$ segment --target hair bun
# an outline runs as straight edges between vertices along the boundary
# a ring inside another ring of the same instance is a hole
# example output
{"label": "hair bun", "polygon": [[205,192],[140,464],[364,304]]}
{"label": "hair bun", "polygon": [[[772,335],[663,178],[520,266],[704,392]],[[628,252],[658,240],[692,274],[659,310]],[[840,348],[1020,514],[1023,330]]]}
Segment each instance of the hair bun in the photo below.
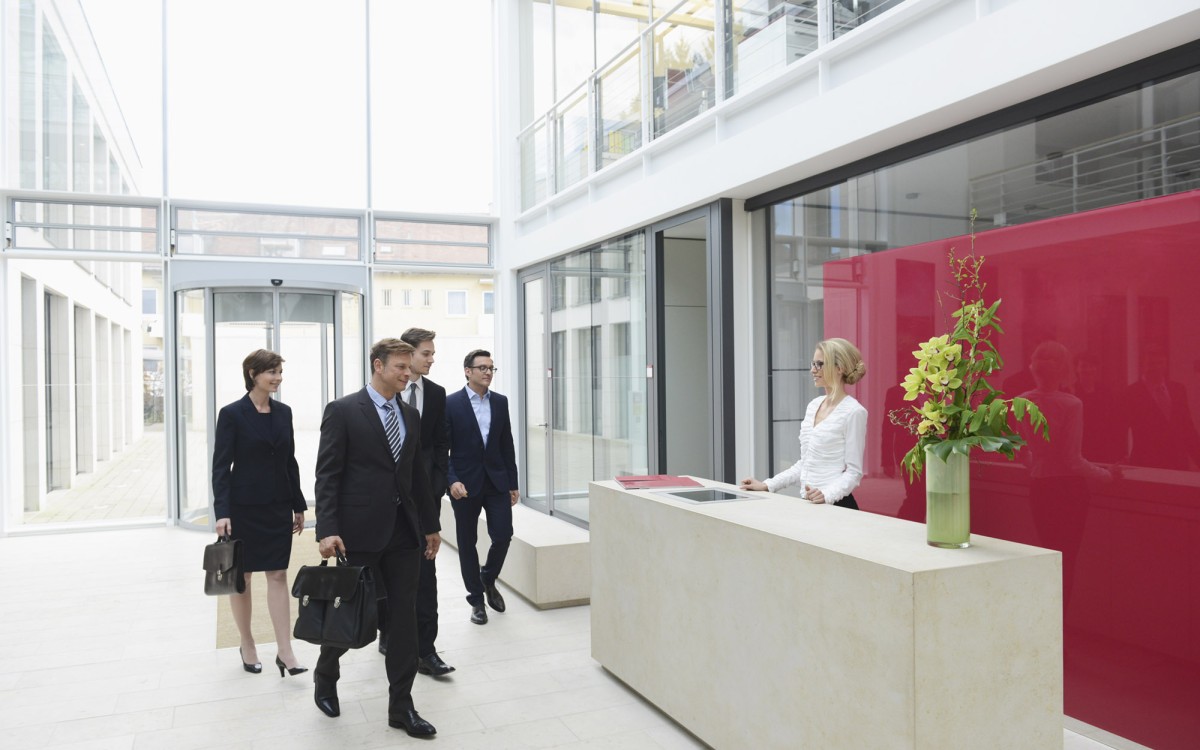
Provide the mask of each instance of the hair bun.
{"label": "hair bun", "polygon": [[852,385],[858,382],[865,376],[866,370],[865,363],[860,359],[848,374],[845,375],[844,380],[847,384]]}

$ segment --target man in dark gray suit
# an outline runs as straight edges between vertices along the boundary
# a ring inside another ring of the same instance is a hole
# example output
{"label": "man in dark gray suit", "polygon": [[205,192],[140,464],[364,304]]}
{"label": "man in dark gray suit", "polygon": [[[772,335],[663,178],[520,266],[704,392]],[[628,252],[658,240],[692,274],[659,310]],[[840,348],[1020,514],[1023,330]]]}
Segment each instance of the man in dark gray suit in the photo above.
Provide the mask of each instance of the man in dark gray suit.
{"label": "man in dark gray suit", "polygon": [[[382,339],[371,348],[372,379],[363,390],[328,403],[323,416],[316,470],[316,535],[324,559],[341,552],[353,565],[369,565],[385,588],[388,597],[389,647],[385,662],[389,685],[389,727],[405,729],[410,736],[431,737],[437,730],[414,709],[411,690],[418,663],[415,606],[421,555],[434,558],[440,545],[440,526],[424,468],[420,461],[420,419],[418,411],[396,398],[408,383],[413,347],[399,339]],[[339,659],[346,649],[323,646],[314,673],[316,706],[328,717],[341,714],[336,685],[340,675]]]}

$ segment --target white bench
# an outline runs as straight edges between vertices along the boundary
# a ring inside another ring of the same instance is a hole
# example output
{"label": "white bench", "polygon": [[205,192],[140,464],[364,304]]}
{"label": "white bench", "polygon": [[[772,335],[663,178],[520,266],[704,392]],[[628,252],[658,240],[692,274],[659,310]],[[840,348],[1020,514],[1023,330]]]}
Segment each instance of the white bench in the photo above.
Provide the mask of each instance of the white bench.
{"label": "white bench", "polygon": [[[519,504],[513,507],[513,521],[514,533],[501,575],[500,580],[540,609],[574,606],[589,603],[591,592],[591,566],[588,531]],[[440,517],[443,541],[457,549],[456,522],[449,497],[443,499]],[[485,515],[481,514],[478,524],[478,553],[481,561],[485,559],[490,542],[487,532]]]}

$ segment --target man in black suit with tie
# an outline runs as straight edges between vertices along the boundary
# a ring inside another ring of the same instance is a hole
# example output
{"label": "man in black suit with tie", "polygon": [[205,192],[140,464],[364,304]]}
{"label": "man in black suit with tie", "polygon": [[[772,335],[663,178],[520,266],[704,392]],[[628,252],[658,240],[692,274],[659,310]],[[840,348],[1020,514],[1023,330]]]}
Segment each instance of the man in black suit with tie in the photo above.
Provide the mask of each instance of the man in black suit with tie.
{"label": "man in black suit with tie", "polygon": [[[387,590],[390,646],[385,661],[389,685],[389,727],[405,729],[410,736],[429,737],[437,732],[414,708],[410,690],[418,668],[415,605],[421,556],[434,557],[440,545],[440,526],[425,471],[420,461],[420,417],[416,410],[396,398],[408,383],[413,347],[398,339],[382,339],[370,349],[371,380],[363,390],[328,403],[323,416],[316,469],[316,534],[323,558],[343,553],[352,565],[369,565]],[[314,673],[316,705],[329,717],[341,714],[336,685],[340,675],[339,659],[346,649],[323,646]]]}
{"label": "man in black suit with tie", "polygon": [[[448,486],[447,475],[449,442],[445,422],[446,390],[427,377],[435,358],[436,350],[434,342],[437,332],[413,327],[401,333],[401,340],[414,347],[409,382],[402,398],[405,403],[416,408],[421,414],[421,449],[418,459],[428,475],[433,505],[439,510]],[[421,561],[416,607],[418,643],[418,673],[440,677],[456,669],[445,663],[437,653],[435,643],[438,631],[438,613],[436,567],[436,558],[425,556]],[[381,598],[380,625],[380,650],[386,653],[386,609]]]}
{"label": "man in black suit with tie", "polygon": [[[472,610],[471,621],[479,625],[486,624],[488,618],[483,599],[497,612],[505,612],[505,603],[495,584],[503,565],[512,536],[512,508],[519,500],[518,477],[508,403],[506,396],[489,390],[495,368],[490,353],[484,350],[473,350],[464,359],[464,372],[467,382],[463,389],[446,397],[446,419],[450,442],[448,477],[457,530],[457,539],[461,571]],[[488,534],[491,542],[484,567],[480,567],[476,547],[480,512],[486,512]]]}

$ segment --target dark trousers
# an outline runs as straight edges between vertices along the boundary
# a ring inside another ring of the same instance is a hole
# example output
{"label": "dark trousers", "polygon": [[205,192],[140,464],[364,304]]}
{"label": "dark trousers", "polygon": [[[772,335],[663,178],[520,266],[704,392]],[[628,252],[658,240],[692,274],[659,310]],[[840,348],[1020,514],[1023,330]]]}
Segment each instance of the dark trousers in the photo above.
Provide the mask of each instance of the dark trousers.
{"label": "dark trousers", "polygon": [[[496,491],[489,483],[485,483],[483,497],[468,497],[451,501],[455,516],[460,566],[464,584],[468,592],[467,601],[473,606],[483,604],[484,581],[492,584],[500,574],[513,535],[512,518],[512,508],[509,493]],[[491,543],[484,566],[480,567],[476,545],[478,540],[477,522],[481,512],[486,513],[488,535]]]}
{"label": "dark trousers", "polygon": [[[401,510],[397,515],[396,529],[388,547],[379,552],[366,552],[347,549],[347,561],[353,565],[370,565],[377,584],[382,585],[387,593],[387,631],[388,647],[385,664],[389,685],[389,716],[396,716],[414,707],[411,695],[411,688],[417,672],[417,645],[415,604],[422,550],[415,546],[415,536],[404,514]],[[335,682],[340,678],[340,658],[348,649],[322,646],[314,672],[316,677]]]}
{"label": "dark trousers", "polygon": [[[422,551],[416,602],[418,656],[426,657],[436,652],[435,644],[438,633],[438,598],[435,559],[426,559]],[[378,613],[380,640],[386,647],[388,628],[388,600],[383,589],[379,589],[381,595],[378,601]]]}
{"label": "dark trousers", "polygon": [[860,509],[859,508],[853,494],[850,494],[833,504],[837,506],[857,510]]}

